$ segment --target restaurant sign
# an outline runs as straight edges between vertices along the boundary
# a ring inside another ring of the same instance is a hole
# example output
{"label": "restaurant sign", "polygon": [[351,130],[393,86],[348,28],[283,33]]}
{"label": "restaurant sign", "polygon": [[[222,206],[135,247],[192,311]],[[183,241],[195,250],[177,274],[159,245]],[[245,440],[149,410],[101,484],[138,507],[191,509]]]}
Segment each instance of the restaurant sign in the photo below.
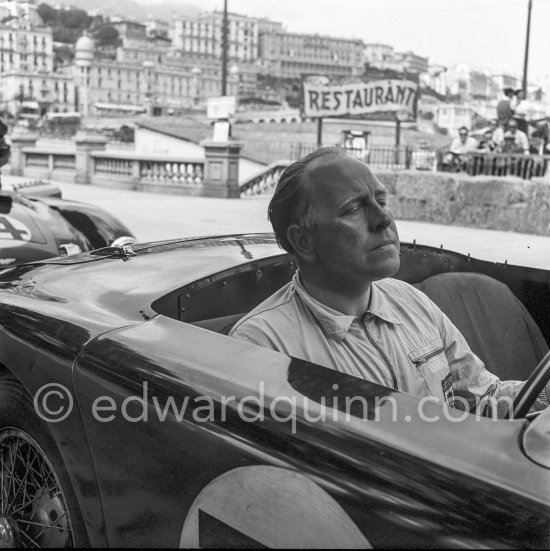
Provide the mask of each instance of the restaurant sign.
{"label": "restaurant sign", "polygon": [[399,80],[382,80],[365,83],[360,83],[332,86],[326,86],[304,83],[304,112],[305,116],[314,118],[364,114],[378,112],[409,112],[414,115],[418,87],[418,83],[408,80]]}

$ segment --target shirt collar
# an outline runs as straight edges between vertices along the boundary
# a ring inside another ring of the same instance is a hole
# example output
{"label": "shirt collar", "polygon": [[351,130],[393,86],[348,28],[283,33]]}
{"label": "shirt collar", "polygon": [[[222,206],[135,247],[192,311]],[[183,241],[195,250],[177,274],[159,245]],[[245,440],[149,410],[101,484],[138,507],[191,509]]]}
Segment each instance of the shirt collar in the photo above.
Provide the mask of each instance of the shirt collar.
{"label": "shirt collar", "polygon": [[[293,281],[294,289],[304,304],[307,306],[326,335],[336,340],[343,340],[347,334],[351,326],[354,321],[361,321],[357,317],[350,315],[346,315],[323,304],[311,296],[305,288],[301,280],[299,269],[294,274]],[[369,313],[389,323],[398,324],[402,323],[382,290],[374,282],[371,286],[371,297],[370,306],[365,314]]]}

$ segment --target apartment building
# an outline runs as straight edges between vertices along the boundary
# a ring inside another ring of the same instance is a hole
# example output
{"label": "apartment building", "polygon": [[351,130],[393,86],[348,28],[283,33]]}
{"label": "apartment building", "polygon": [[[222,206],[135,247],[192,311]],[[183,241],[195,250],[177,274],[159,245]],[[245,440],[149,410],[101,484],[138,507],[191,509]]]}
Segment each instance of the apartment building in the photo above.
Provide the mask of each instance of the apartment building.
{"label": "apartment building", "polygon": [[2,2],[0,6],[0,14],[15,8],[19,16],[4,18],[5,23],[0,25],[0,110],[16,118],[24,100],[27,106],[32,104],[37,115],[50,111],[71,111],[74,107],[74,88],[71,75],[54,71],[54,56],[52,32],[51,28],[33,24],[38,16],[32,4],[8,2]]}
{"label": "apartment building", "polygon": [[[182,53],[187,54],[221,58],[223,39],[222,33],[223,25],[223,12],[215,11],[211,13],[203,13],[197,17],[187,16],[180,16],[172,22],[169,34],[174,48]],[[258,34],[259,24],[257,19],[229,12],[228,17],[228,59],[235,61],[251,62],[258,58]]]}
{"label": "apartment building", "polygon": [[259,42],[259,56],[265,72],[273,76],[281,78],[299,78],[309,75],[321,75],[331,78],[351,78],[360,76],[363,72],[364,66],[364,45],[362,40],[338,38],[314,34],[290,33],[283,30],[268,30],[260,33]]}
{"label": "apartment building", "polygon": [[391,69],[399,72],[403,72],[419,74],[427,72],[429,67],[428,58],[418,55],[411,51],[401,52],[396,52],[392,46],[386,44],[376,43],[365,44],[365,58],[369,65],[382,69]]}
{"label": "apartment building", "polygon": [[17,21],[6,24],[0,24],[0,73],[12,70],[52,72],[53,68],[53,42],[51,29],[44,27],[36,27],[30,28],[26,25],[22,25]]}
{"label": "apartment building", "polygon": [[[171,50],[160,52],[153,49],[147,50],[144,43],[140,56],[136,58],[134,54],[139,49],[135,41],[130,42],[128,49],[124,46],[117,49],[117,59],[108,59],[100,55],[90,37],[84,36],[77,41],[75,49],[74,79],[77,87],[77,97],[78,109],[83,115],[134,113],[146,112],[152,114],[164,114],[177,113],[193,107],[204,107],[207,98],[221,95],[221,64],[219,60],[188,56]],[[238,82],[232,73],[228,79],[228,94],[236,94]]]}

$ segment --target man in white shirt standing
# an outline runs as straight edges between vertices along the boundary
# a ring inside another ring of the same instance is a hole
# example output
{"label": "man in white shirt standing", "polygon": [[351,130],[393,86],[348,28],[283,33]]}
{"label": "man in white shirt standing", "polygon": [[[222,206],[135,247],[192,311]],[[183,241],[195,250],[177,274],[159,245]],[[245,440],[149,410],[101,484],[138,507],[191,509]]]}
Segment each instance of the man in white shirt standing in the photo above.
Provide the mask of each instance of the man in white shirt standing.
{"label": "man in white shirt standing", "polygon": [[516,122],[518,129],[524,133],[528,133],[528,124],[527,122],[529,114],[530,108],[529,102],[526,99],[524,90],[520,89],[515,91],[515,97],[511,101],[510,106],[513,111],[513,120]]}

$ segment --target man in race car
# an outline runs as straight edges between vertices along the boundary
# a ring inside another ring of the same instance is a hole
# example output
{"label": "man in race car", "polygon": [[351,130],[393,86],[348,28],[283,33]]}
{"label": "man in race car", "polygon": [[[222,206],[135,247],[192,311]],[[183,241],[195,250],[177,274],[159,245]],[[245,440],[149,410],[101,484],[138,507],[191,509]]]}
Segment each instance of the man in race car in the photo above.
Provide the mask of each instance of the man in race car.
{"label": "man in race car", "polygon": [[[400,267],[399,240],[394,218],[387,204],[387,191],[367,165],[346,155],[336,148],[322,148],[289,166],[282,175],[268,209],[269,216],[279,245],[296,258],[298,268],[291,282],[272,295],[238,322],[231,331],[232,336],[308,361],[421,397],[432,396],[451,405],[457,394],[473,405],[482,396],[490,396],[495,400],[508,397],[498,409],[499,417],[508,411],[510,402],[524,383],[516,381],[502,381],[487,370],[482,362],[470,349],[463,336],[447,317],[426,295],[407,283],[391,278]],[[548,405],[547,394],[543,390],[536,404],[538,410]]]}

